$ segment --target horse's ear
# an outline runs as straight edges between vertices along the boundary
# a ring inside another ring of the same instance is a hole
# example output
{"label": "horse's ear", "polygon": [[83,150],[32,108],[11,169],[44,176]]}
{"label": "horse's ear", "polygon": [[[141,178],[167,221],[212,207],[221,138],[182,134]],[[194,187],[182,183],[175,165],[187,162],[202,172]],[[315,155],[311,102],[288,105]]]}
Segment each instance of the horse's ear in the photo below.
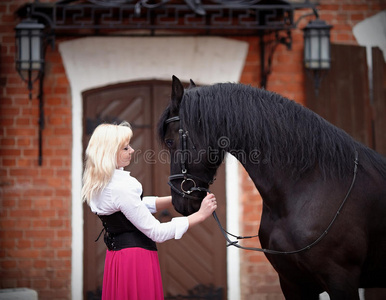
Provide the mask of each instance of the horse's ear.
{"label": "horse's ear", "polygon": [[172,79],[172,81],[171,108],[173,112],[178,112],[179,107],[182,99],[183,98],[184,90],[183,86],[179,79],[175,76],[173,74]]}
{"label": "horse's ear", "polygon": [[192,88],[196,87],[196,85],[192,79],[190,79],[190,88]]}

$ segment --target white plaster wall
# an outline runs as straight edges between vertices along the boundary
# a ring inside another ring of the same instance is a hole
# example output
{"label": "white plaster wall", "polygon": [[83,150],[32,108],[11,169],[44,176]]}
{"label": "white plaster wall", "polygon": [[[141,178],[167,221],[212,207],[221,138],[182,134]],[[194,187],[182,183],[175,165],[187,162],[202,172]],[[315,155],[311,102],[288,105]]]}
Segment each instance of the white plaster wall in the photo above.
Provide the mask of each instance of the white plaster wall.
{"label": "white plaster wall", "polygon": [[371,47],[378,47],[382,50],[385,62],[386,60],[386,11],[382,11],[369,18],[366,19],[356,25],[353,29],[353,33],[359,45],[366,46],[367,50],[367,54],[368,64],[370,66],[372,65],[371,56]]}
{"label": "white plaster wall", "polygon": [[[171,76],[175,75],[183,81],[188,81],[192,79],[198,84],[212,84],[218,82],[238,82],[240,78],[248,50],[248,43],[229,39],[214,37],[90,37],[64,42],[59,45],[59,50],[62,56],[65,69],[71,86],[73,142],[72,153],[72,299],[82,299],[83,275],[83,210],[80,198],[82,173],[82,92],[89,89],[108,85],[123,82],[153,79],[166,80],[171,80]],[[227,259],[228,277],[228,299],[240,299],[239,264],[239,252],[228,248]],[[238,218],[239,214],[237,202],[238,196],[238,185],[234,190],[227,189],[227,205],[228,231],[239,232]],[[226,183],[231,182],[234,187],[238,180],[229,174],[238,174],[238,164],[231,158],[227,158],[226,173]]]}

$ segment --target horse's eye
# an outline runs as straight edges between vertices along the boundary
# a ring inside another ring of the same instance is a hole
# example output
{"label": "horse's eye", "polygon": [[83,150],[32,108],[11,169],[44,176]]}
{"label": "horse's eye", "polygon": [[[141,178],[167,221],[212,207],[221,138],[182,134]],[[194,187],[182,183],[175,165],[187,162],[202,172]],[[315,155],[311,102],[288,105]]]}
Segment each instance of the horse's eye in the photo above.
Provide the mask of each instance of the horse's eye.
{"label": "horse's eye", "polygon": [[172,139],[167,139],[166,138],[165,143],[168,148],[172,148],[174,144],[174,140]]}

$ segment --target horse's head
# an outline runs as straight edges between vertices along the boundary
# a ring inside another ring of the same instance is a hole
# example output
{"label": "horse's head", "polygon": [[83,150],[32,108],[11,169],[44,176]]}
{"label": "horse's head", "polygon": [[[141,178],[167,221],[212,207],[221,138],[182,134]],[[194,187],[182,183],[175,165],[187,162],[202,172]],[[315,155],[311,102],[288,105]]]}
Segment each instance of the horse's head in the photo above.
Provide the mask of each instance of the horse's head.
{"label": "horse's head", "polygon": [[[195,126],[186,123],[181,114],[181,107],[186,100],[185,93],[183,86],[178,78],[173,76],[171,99],[170,103],[162,115],[158,125],[158,130],[159,136],[162,142],[168,149],[170,153],[170,170],[169,185],[171,186],[172,202],[175,210],[184,215],[188,215],[199,210],[202,199],[206,196],[208,189],[214,178],[218,165],[214,167],[208,163],[207,151],[204,151],[201,141],[193,140],[190,133],[196,129]],[[190,88],[194,88],[195,86],[192,80]]]}

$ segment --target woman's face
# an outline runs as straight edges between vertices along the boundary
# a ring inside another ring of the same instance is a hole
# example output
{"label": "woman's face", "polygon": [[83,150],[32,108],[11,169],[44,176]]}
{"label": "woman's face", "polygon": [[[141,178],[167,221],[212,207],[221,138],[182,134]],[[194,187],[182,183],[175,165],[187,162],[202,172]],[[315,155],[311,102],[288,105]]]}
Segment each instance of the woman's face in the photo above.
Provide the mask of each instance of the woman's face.
{"label": "woman's face", "polygon": [[118,168],[123,168],[129,165],[131,160],[131,156],[134,151],[134,149],[132,149],[129,143],[129,142],[123,146],[123,148],[118,150],[117,157],[117,164]]}

